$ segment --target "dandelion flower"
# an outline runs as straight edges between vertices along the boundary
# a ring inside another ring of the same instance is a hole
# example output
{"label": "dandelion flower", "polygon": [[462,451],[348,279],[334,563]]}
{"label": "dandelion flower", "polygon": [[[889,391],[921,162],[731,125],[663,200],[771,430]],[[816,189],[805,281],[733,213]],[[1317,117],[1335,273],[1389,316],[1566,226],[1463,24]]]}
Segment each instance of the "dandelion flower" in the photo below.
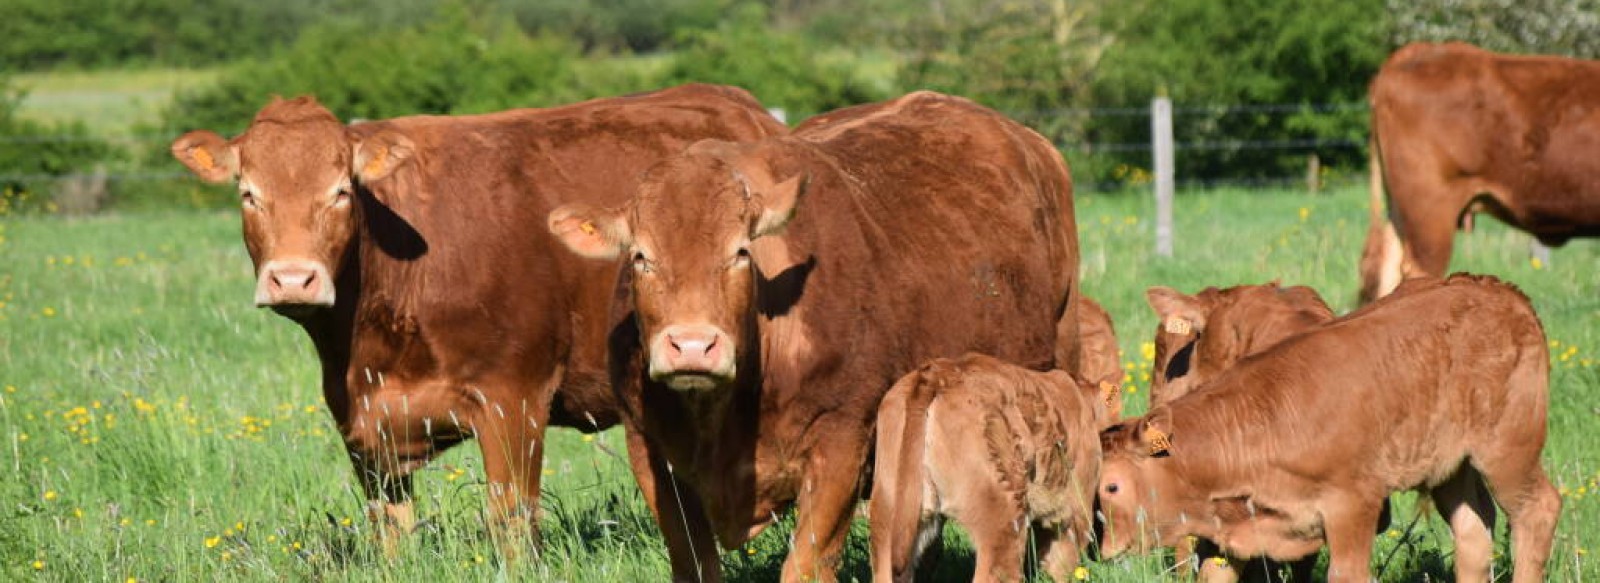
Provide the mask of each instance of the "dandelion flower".
{"label": "dandelion flower", "polygon": [[1537,270],[1543,270],[1543,263],[1540,258],[1534,257],[1530,258],[1530,262],[1532,269]]}
{"label": "dandelion flower", "polygon": [[1074,569],[1073,575],[1074,579],[1082,581],[1087,580],[1089,576],[1089,572],[1084,566],[1079,566]]}
{"label": "dandelion flower", "polygon": [[41,309],[41,314],[46,317],[54,317],[56,314],[56,310],[52,307],[47,306]]}
{"label": "dandelion flower", "polygon": [[41,560],[35,560],[31,565],[34,570],[38,571],[42,571],[45,567],[45,563]]}
{"label": "dandelion flower", "polygon": [[207,549],[214,548],[221,542],[221,537],[209,537],[204,540],[204,544]]}
{"label": "dandelion flower", "polygon": [[58,496],[57,492],[53,490],[49,490],[44,493],[43,498],[47,501],[51,501],[55,500]]}

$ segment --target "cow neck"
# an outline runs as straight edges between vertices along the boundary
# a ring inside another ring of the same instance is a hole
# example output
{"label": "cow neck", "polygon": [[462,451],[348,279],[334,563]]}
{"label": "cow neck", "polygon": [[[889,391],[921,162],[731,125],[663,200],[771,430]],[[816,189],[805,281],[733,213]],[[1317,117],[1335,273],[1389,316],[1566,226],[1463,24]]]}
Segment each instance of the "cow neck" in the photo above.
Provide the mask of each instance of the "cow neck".
{"label": "cow neck", "polygon": [[318,311],[298,322],[311,339],[319,357],[325,401],[334,417],[341,425],[348,416],[352,401],[347,385],[347,373],[351,359],[355,306],[359,300],[361,273],[356,263],[358,255],[354,241],[347,251],[343,266],[336,278],[336,301],[332,308]]}

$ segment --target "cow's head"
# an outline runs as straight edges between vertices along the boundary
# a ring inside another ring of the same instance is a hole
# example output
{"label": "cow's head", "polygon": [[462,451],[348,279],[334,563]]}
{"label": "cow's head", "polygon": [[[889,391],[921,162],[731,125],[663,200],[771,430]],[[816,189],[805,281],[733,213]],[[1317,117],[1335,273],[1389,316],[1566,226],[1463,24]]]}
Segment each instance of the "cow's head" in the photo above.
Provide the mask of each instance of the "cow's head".
{"label": "cow's head", "polygon": [[1179,514],[1173,494],[1172,477],[1164,466],[1173,449],[1171,429],[1163,409],[1150,415],[1124,421],[1104,430],[1100,435],[1103,458],[1097,496],[1103,530],[1100,546],[1104,557],[1111,558],[1130,551],[1142,553],[1164,544],[1163,535],[1170,539],[1173,533],[1162,533],[1162,524],[1170,524],[1169,517]]}
{"label": "cow's head", "polygon": [[355,186],[385,178],[412,155],[411,141],[392,131],[364,137],[352,131],[309,96],[290,100],[276,99],[260,111],[244,133],[228,141],[209,130],[190,131],[177,139],[170,147],[173,155],[204,181],[220,183],[234,181],[238,184],[245,242],[257,273],[255,305],[272,308],[289,315],[300,315],[310,309],[332,306],[335,300],[335,277],[356,230]]}
{"label": "cow's head", "polygon": [[1154,406],[1177,398],[1230,367],[1242,358],[1266,349],[1286,338],[1317,326],[1333,318],[1333,312],[1311,288],[1300,286],[1283,287],[1274,282],[1260,285],[1242,285],[1224,289],[1210,288],[1191,296],[1160,286],[1147,289],[1147,301],[1161,320],[1155,335],[1155,359],[1151,393]]}
{"label": "cow's head", "polygon": [[803,174],[777,175],[758,147],[706,140],[648,170],[631,202],[618,209],[596,209],[578,204],[559,207],[549,217],[549,229],[573,251],[583,256],[605,259],[625,257],[631,261],[634,307],[651,378],[679,390],[700,390],[729,385],[735,380],[738,366],[756,345],[756,288],[759,272],[751,253],[751,241],[778,233],[791,220],[808,181]]}

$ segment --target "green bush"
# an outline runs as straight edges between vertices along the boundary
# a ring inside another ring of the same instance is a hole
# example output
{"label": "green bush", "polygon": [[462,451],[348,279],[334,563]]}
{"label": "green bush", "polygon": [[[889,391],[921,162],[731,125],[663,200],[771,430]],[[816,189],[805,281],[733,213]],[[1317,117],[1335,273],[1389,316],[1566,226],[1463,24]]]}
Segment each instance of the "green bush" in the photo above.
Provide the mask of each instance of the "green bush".
{"label": "green bush", "polygon": [[886,99],[894,93],[889,87],[860,79],[849,62],[829,59],[824,47],[801,34],[769,27],[764,8],[757,3],[745,3],[736,7],[730,16],[714,29],[688,32],[679,42],[680,47],[665,75],[664,84],[703,82],[739,86],[751,91],[764,105],[786,109],[791,120],[841,107]]}
{"label": "green bush", "polygon": [[[103,169],[103,164],[117,161],[121,156],[120,150],[105,141],[91,137],[83,123],[47,124],[21,118],[15,113],[24,93],[12,87],[7,77],[0,77],[0,216],[18,212],[56,211],[64,201],[71,211],[94,211],[105,197],[103,180],[68,178],[77,175],[88,175]],[[57,200],[65,194],[71,201]]]}

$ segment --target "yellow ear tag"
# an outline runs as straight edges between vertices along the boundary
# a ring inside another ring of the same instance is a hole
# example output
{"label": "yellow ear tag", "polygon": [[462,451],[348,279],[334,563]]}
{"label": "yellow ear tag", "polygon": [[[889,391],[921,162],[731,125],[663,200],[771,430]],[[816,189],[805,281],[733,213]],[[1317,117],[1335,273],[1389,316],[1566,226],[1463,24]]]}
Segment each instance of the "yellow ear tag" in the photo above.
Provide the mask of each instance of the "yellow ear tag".
{"label": "yellow ear tag", "polygon": [[1143,438],[1149,446],[1149,454],[1153,455],[1169,451],[1171,447],[1169,436],[1164,432],[1153,427],[1147,427],[1144,432]]}
{"label": "yellow ear tag", "polygon": [[1102,399],[1108,408],[1114,405],[1119,392],[1119,387],[1115,384],[1105,381],[1100,381],[1099,386],[1102,393]]}
{"label": "yellow ear tag", "polygon": [[1164,323],[1164,328],[1167,333],[1183,335],[1190,333],[1193,329],[1191,323],[1187,320],[1177,316],[1173,316],[1166,319]]}
{"label": "yellow ear tag", "polygon": [[192,149],[192,155],[196,163],[204,169],[208,170],[214,167],[215,163],[213,157],[205,147],[196,147]]}
{"label": "yellow ear tag", "polygon": [[369,161],[363,168],[363,174],[370,176],[379,173],[383,168],[386,161],[387,151],[387,147],[379,146]]}
{"label": "yellow ear tag", "polygon": [[584,221],[579,226],[580,230],[587,235],[593,236],[597,233],[597,229],[592,221]]}

